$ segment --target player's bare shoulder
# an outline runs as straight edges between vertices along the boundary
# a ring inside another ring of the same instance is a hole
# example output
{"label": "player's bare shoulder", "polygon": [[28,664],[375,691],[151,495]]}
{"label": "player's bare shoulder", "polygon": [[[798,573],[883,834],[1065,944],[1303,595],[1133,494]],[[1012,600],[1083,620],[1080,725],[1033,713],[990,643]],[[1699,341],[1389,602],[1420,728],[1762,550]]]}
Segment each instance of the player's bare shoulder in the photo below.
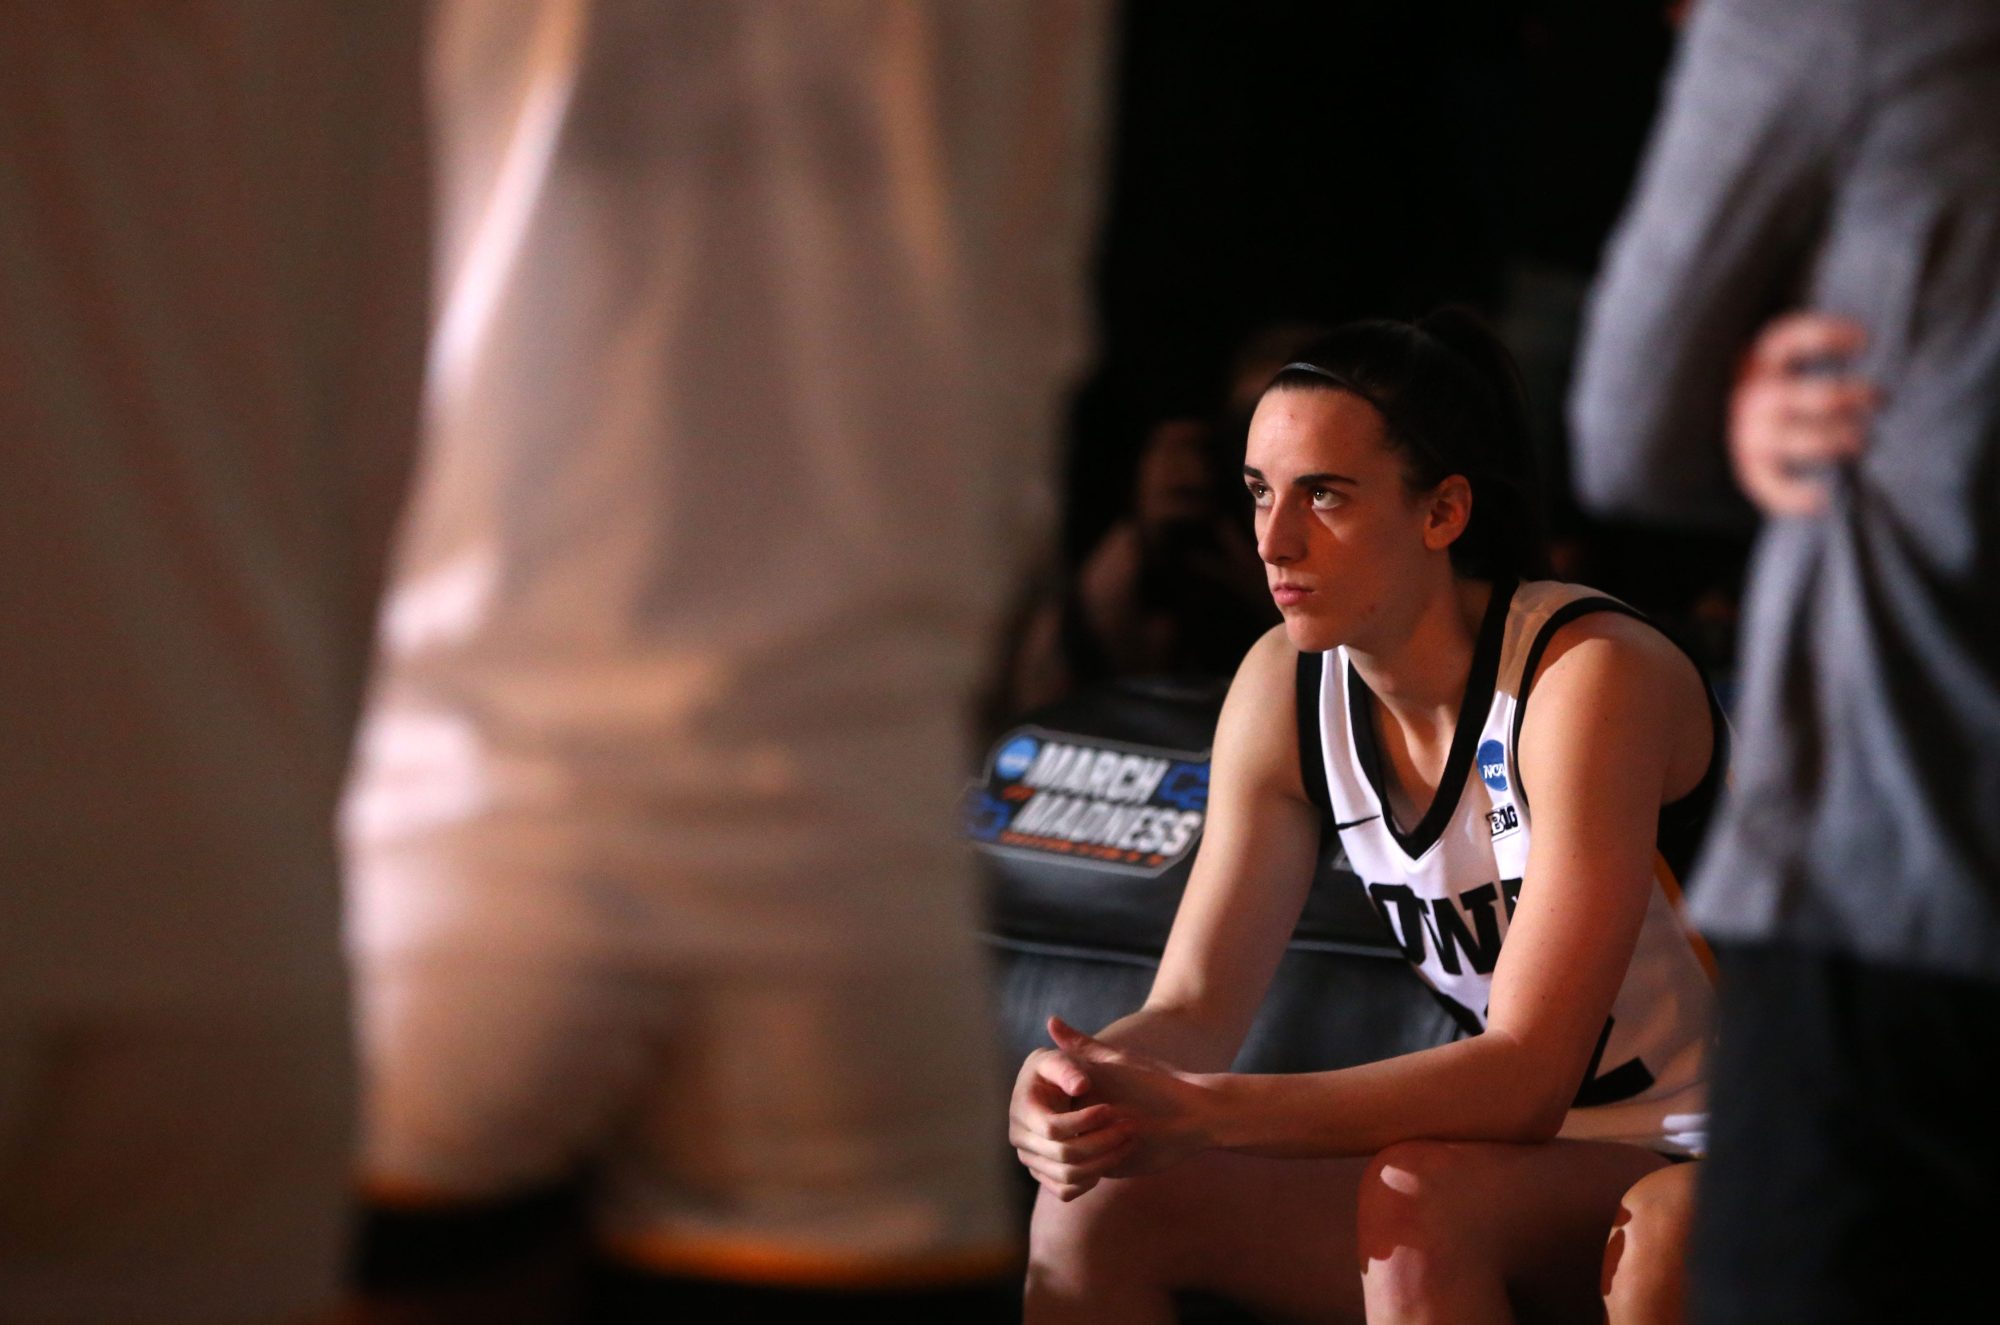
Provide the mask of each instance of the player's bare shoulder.
{"label": "player's bare shoulder", "polygon": [[1566,678],[1601,683],[1610,679],[1655,693],[1660,700],[1677,708],[1691,706],[1692,715],[1706,714],[1705,684],[1688,655],[1650,623],[1621,611],[1595,611],[1563,624],[1551,637],[1531,683],[1537,693],[1548,680],[1561,687]]}
{"label": "player's bare shoulder", "polygon": [[1297,678],[1300,654],[1281,625],[1272,627],[1252,645],[1238,669],[1223,707],[1215,740],[1214,765],[1217,778],[1241,779],[1245,784],[1306,799],[1300,775],[1296,709]]}
{"label": "player's bare shoulder", "polygon": [[1591,612],[1561,626],[1553,635],[1530,683],[1529,727],[1546,730],[1551,722],[1615,714],[1628,737],[1656,741],[1671,783],[1692,783],[1706,766],[1713,740],[1707,686],[1693,659],[1652,624],[1623,612]]}
{"label": "player's bare shoulder", "polygon": [[1249,684],[1291,686],[1294,682],[1300,653],[1291,641],[1284,624],[1271,627],[1254,642],[1239,666],[1232,691]]}

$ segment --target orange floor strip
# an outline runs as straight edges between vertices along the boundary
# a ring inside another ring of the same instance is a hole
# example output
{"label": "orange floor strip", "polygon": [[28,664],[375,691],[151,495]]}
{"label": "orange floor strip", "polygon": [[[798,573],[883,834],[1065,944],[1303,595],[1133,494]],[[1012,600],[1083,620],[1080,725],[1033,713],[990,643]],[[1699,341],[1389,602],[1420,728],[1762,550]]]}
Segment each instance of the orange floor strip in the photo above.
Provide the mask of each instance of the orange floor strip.
{"label": "orange floor strip", "polygon": [[880,1257],[786,1247],[743,1240],[673,1238],[665,1235],[630,1235],[607,1239],[605,1248],[634,1267],[660,1273],[738,1282],[824,1288],[893,1290],[944,1287],[1016,1275],[1025,1269],[1020,1247],[1007,1244],[905,1257]]}

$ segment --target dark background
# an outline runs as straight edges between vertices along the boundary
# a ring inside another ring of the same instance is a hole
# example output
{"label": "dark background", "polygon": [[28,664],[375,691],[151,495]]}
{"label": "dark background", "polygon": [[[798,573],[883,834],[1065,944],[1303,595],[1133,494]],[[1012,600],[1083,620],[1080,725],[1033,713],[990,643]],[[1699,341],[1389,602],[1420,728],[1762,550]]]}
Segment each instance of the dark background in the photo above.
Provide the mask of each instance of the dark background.
{"label": "dark background", "polygon": [[1152,422],[1181,415],[1219,419],[1217,450],[1240,452],[1242,422],[1227,400],[1238,354],[1264,328],[1328,324],[1359,316],[1415,317],[1447,301],[1469,304],[1488,315],[1521,361],[1535,415],[1561,575],[1631,598],[1724,667],[1745,546],[1740,540],[1590,522],[1569,501],[1561,405],[1583,297],[1640,159],[1676,36],[1671,6],[1646,0],[1288,3],[1281,0],[1137,0],[1122,7],[1108,193],[1095,275],[1100,358],[1078,392],[1071,420],[1063,556],[1073,566],[1127,506],[1138,445]]}

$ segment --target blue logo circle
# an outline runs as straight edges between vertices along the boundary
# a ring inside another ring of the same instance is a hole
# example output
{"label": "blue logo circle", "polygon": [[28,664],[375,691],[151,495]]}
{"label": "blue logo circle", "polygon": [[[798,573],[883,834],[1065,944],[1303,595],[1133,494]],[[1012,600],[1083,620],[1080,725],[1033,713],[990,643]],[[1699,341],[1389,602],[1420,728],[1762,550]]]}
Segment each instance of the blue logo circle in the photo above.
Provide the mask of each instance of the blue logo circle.
{"label": "blue logo circle", "polygon": [[1506,758],[1504,746],[1497,739],[1488,739],[1480,745],[1476,754],[1479,774],[1483,782],[1494,792],[1505,792],[1509,789],[1506,774]]}
{"label": "blue logo circle", "polygon": [[1034,738],[1023,736],[1010,741],[995,757],[995,770],[1001,777],[1011,780],[1019,778],[1030,766],[1039,749],[1039,744]]}

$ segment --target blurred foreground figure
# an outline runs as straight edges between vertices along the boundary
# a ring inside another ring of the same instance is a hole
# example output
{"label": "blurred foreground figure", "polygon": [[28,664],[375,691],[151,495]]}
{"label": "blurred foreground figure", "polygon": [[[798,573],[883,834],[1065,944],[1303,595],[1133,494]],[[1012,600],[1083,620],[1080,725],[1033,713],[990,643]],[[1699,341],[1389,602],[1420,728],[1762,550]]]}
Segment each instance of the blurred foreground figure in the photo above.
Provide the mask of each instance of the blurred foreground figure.
{"label": "blurred foreground figure", "polygon": [[[2000,9],[1984,1],[1703,0],[1696,8],[1662,128],[1600,290],[1574,408],[1583,492],[1599,504],[1667,517],[1696,513],[1728,483],[1722,424],[1736,374],[1732,445],[1743,486],[1768,515],[1746,608],[1742,742],[1735,793],[1692,895],[1696,918],[1726,945],[1714,1137],[1695,1245],[1696,1314],[1705,1321],[1949,1319],[1985,1297],[1986,1242],[2000,1221],[2000,1149],[1983,1082],[2000,1045],[2000,481]],[[1745,356],[1765,318],[1798,301],[1814,312],[1776,322]]]}
{"label": "blurred foreground figure", "polygon": [[1001,1098],[970,873],[954,831],[968,697],[991,653],[990,627],[1043,510],[1058,391],[1079,352],[1103,32],[1096,4],[568,3],[509,6],[466,0],[444,6],[433,68],[444,202],[443,297],[433,350],[427,466],[386,619],[386,663],[351,807],[353,929],[368,1085],[366,1170],[377,1209],[363,1276],[376,1307],[492,1322],[556,1309],[566,1188],[586,1177],[591,1242],[618,1267],[626,1307],[732,1320],[875,1292],[918,1319],[956,1319],[1016,1262],[998,1145]]}
{"label": "blurred foreground figure", "polygon": [[422,166],[420,7],[289,0],[12,0],[0,5],[0,803],[0,1317],[10,1322],[221,1322],[305,1319],[334,1305],[349,1193],[352,1085],[333,831],[385,556],[415,437],[423,352],[428,196]]}

